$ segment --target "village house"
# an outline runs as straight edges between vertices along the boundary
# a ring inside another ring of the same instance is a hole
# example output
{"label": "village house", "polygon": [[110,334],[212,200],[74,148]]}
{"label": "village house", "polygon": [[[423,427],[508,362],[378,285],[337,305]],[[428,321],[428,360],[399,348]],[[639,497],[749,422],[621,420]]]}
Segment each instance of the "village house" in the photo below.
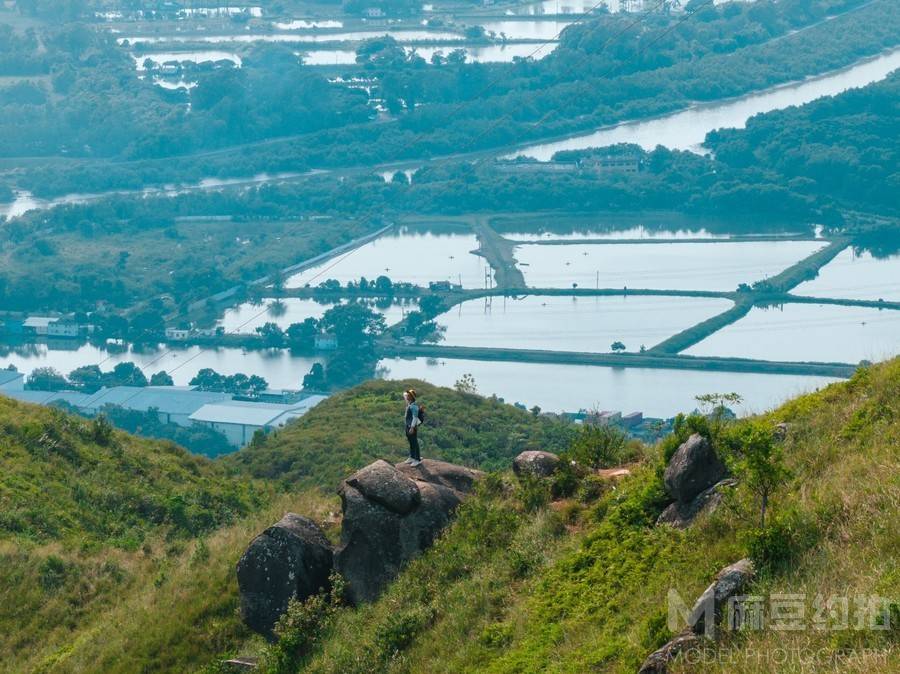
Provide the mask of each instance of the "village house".
{"label": "village house", "polygon": [[48,328],[50,324],[58,320],[59,319],[54,317],[34,316],[29,316],[23,323],[24,333],[28,335],[41,336],[48,336]]}
{"label": "village house", "polygon": [[429,289],[434,292],[447,292],[461,290],[463,287],[459,284],[455,284],[449,281],[433,281],[429,283]]}
{"label": "village house", "polygon": [[191,336],[191,330],[187,329],[171,327],[167,327],[164,332],[166,340],[179,341],[185,341]]}
{"label": "village house", "polygon": [[620,154],[618,155],[596,155],[585,158],[580,161],[579,166],[581,170],[597,174],[616,173],[634,174],[639,172],[641,168],[641,158],[635,154]]}

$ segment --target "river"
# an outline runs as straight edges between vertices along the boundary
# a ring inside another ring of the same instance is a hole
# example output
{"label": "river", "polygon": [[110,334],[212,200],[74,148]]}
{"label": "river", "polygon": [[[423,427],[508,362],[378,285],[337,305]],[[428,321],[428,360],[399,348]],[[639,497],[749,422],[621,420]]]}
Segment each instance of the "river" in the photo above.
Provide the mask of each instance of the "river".
{"label": "river", "polygon": [[[727,126],[742,127],[751,115],[805,103],[820,97],[839,93],[853,87],[860,87],[883,79],[900,65],[900,48],[888,53],[799,83],[782,85],[734,99],[700,105],[690,109],[650,120],[629,122],[565,140],[531,145],[506,155],[510,158],[525,155],[547,162],[555,152],[566,149],[580,149],[624,142],[636,143],[651,150],[657,145],[683,149],[698,149],[709,131]],[[212,179],[185,187],[172,185],[171,189],[149,188],[139,191],[113,191],[97,194],[72,194],[48,200],[37,199],[26,192],[19,193],[13,203],[0,203],[0,216],[15,217],[33,209],[42,209],[61,204],[90,201],[108,196],[127,194],[177,194],[186,189],[217,189],[223,186],[277,182],[302,174],[261,174],[256,176],[222,180]]]}
{"label": "river", "polygon": [[647,120],[626,122],[589,133],[554,142],[529,145],[506,155],[510,159],[520,156],[528,157],[543,161],[550,161],[555,153],[565,150],[577,150],[623,143],[634,143],[649,151],[660,145],[673,149],[702,152],[702,144],[710,131],[722,128],[743,128],[750,116],[807,103],[822,97],[835,95],[852,88],[858,88],[884,79],[900,66],[900,48],[889,52],[855,65],[798,82],[782,85],[730,100],[699,104],[687,110]]}

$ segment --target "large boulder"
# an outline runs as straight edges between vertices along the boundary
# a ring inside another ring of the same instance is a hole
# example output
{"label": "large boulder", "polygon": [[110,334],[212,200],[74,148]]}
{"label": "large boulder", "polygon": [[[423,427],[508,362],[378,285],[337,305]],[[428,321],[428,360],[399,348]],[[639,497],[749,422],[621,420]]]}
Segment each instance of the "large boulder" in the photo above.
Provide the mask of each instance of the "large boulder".
{"label": "large boulder", "polygon": [[701,640],[690,630],[686,630],[652,653],[647,657],[639,670],[637,674],[667,674],[669,665],[681,652],[688,651],[693,648],[697,648]]}
{"label": "large boulder", "polygon": [[737,484],[734,479],[726,478],[700,493],[692,500],[686,503],[675,501],[665,508],[657,520],[657,524],[665,524],[682,529],[686,528],[703,512],[712,512],[721,504],[724,490]]}
{"label": "large boulder", "polygon": [[537,477],[548,477],[554,473],[557,468],[560,461],[558,456],[550,452],[533,450],[521,452],[513,461],[513,471],[517,476],[530,475]]}
{"label": "large boulder", "polygon": [[[724,614],[729,600],[745,593],[754,576],[754,568],[750,559],[743,559],[720,570],[713,582],[697,600],[688,619],[688,626],[662,647],[652,653],[647,657],[639,670],[638,674],[667,674],[670,663],[681,653],[702,646],[701,637],[716,638],[715,628]],[[707,616],[713,617],[712,621],[707,622]]]}
{"label": "large boulder", "polygon": [[[698,599],[692,609],[689,622],[695,634],[714,638],[716,625],[720,622],[725,612],[729,599],[743,594],[755,575],[754,565],[750,559],[744,558],[720,570],[715,579]],[[715,617],[711,623],[706,620],[709,614]]]}
{"label": "large boulder", "polygon": [[292,598],[303,600],[328,587],[333,564],[333,553],[331,545],[320,528],[311,520],[293,513],[287,513],[281,520],[253,539],[237,563],[237,577],[240,595],[240,607],[242,618],[249,627],[271,638],[274,626]]}
{"label": "large boulder", "polygon": [[[367,477],[366,481],[347,479],[340,485],[339,492],[342,502],[343,520],[340,545],[335,556],[335,566],[346,581],[346,599],[355,604],[376,599],[407,563],[428,548],[447,524],[480,473],[461,467],[434,461],[423,462],[415,467],[402,464],[396,467],[378,461],[377,471],[361,470]],[[397,484],[404,484],[403,479],[413,483],[418,493],[418,498],[412,510],[397,508],[392,499],[383,498],[385,493],[393,493]],[[374,484],[368,479],[377,475],[384,485]],[[459,489],[447,485],[456,485],[465,489]]]}
{"label": "large boulder", "polygon": [[363,468],[346,480],[346,484],[354,488],[360,492],[368,499],[383,506],[393,512],[404,515],[412,511],[420,503],[420,492],[415,481],[404,475],[389,463],[383,460],[378,460]]}
{"label": "large boulder", "polygon": [[672,457],[664,473],[664,485],[669,495],[677,501],[688,504],[698,495],[724,478],[727,472],[726,468],[707,439],[698,434],[694,434],[680,446]]}
{"label": "large boulder", "polygon": [[395,466],[403,475],[420,482],[426,482],[443,486],[466,494],[473,490],[476,482],[485,474],[481,471],[450,463],[431,459],[423,459],[419,465],[415,466],[405,463],[400,463]]}

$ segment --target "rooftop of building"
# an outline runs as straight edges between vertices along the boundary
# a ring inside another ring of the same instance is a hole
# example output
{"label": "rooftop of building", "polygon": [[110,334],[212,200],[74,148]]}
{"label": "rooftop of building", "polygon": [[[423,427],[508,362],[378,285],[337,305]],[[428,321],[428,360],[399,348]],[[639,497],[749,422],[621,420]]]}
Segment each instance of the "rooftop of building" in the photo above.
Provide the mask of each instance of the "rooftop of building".
{"label": "rooftop of building", "polygon": [[311,395],[294,403],[284,404],[229,400],[207,404],[189,416],[191,420],[204,422],[256,426],[269,426],[282,425],[291,419],[302,415],[327,397],[322,395]]}
{"label": "rooftop of building", "polygon": [[23,402],[44,405],[48,405],[57,402],[65,402],[76,407],[80,407],[89,396],[86,394],[74,391],[58,391],[52,392],[46,391],[25,390],[21,391],[3,391],[3,395]]}
{"label": "rooftop of building", "polygon": [[25,376],[21,373],[13,370],[2,369],[4,370],[0,370],[0,386],[16,380]]}
{"label": "rooftop of building", "polygon": [[153,407],[164,414],[190,414],[208,403],[230,400],[233,395],[226,393],[198,391],[186,387],[162,386],[134,387],[119,386],[102,389],[89,397],[82,406],[91,410],[98,410],[106,405],[126,406],[130,409],[146,411]]}

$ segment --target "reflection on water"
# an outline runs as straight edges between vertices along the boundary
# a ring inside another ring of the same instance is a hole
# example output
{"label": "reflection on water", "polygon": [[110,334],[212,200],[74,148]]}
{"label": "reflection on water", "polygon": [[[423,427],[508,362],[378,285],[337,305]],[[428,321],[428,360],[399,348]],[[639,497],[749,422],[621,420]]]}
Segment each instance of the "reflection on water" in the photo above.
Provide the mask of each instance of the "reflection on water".
{"label": "reflection on water", "polygon": [[556,142],[531,145],[509,154],[506,158],[521,156],[531,157],[541,161],[549,161],[556,152],[606,146],[621,143],[635,143],[650,151],[659,145],[674,149],[698,151],[709,131],[721,128],[743,128],[748,118],[756,114],[807,103],[825,96],[835,95],[851,88],[864,86],[883,79],[900,65],[900,48],[861,64],[794,84],[776,87],[726,102],[707,103],[681,112],[646,121],[625,123],[588,134]]}
{"label": "reflection on water", "polygon": [[461,232],[419,232],[405,229],[398,232],[384,235],[375,240],[288,278],[284,287],[297,288],[308,284],[315,286],[329,279],[336,279],[343,285],[364,276],[371,281],[384,274],[394,282],[404,282],[427,287],[431,281],[448,281],[461,284],[467,288],[484,288],[486,270],[490,269],[484,259],[471,253],[479,247],[475,235]]}
{"label": "reflection on water", "polygon": [[131,45],[152,44],[203,43],[210,44],[249,43],[258,42],[285,43],[356,42],[377,37],[390,36],[401,42],[464,40],[461,34],[446,31],[411,30],[395,29],[393,30],[373,30],[344,32],[304,34],[298,33],[233,34],[229,35],[187,35],[139,36],[117,38],[119,45],[127,43]]}
{"label": "reflection on water", "polygon": [[438,323],[447,327],[443,343],[449,345],[589,352],[609,352],[612,342],[621,341],[630,351],[638,351],[642,344],[648,348],[680,331],[730,308],[733,304],[730,300],[708,298],[528,296],[520,299],[498,297],[466,301],[437,318]]}
{"label": "reflection on water", "polygon": [[[283,298],[279,300],[265,299],[257,303],[248,302],[226,310],[222,319],[217,322],[217,326],[224,328],[227,333],[253,333],[257,328],[269,322],[276,323],[281,329],[287,329],[291,324],[303,322],[307,318],[318,319],[335,304],[321,303],[313,299]],[[395,302],[384,308],[368,303],[373,310],[385,316],[388,327],[402,320],[405,314],[417,308],[417,304],[408,302],[401,303]]]}
{"label": "reflection on water", "polygon": [[562,21],[544,20],[542,21],[494,21],[479,23],[488,33],[494,33],[497,37],[504,36],[509,39],[556,40],[564,28],[572,24],[568,21]]}
{"label": "reflection on water", "polygon": [[343,22],[336,20],[292,20],[287,22],[274,22],[274,27],[280,30],[290,30],[332,28],[343,28]]}
{"label": "reflection on water", "polygon": [[545,15],[578,14],[600,11],[604,8],[613,13],[620,11],[627,5],[629,0],[607,0],[603,2],[596,0],[544,0],[523,5],[507,11],[508,14],[536,16]]}
{"label": "reflection on water", "polygon": [[304,175],[310,175],[326,172],[319,170],[313,170],[306,173],[290,172],[272,174],[262,173],[249,178],[208,178],[195,183],[176,186],[150,187],[139,190],[112,190],[100,193],[73,193],[50,199],[41,199],[26,191],[16,192],[14,201],[9,203],[0,203],[0,216],[11,218],[20,216],[31,210],[42,210],[59,205],[85,203],[113,196],[176,196],[189,191],[211,189],[227,186],[251,185],[289,180]]}
{"label": "reflection on water", "polygon": [[777,360],[856,363],[862,360],[878,361],[900,354],[900,311],[829,305],[801,304],[789,304],[767,309],[754,307],[748,315],[685,351],[691,355],[728,356]]}
{"label": "reflection on water", "polygon": [[384,377],[394,379],[417,378],[442,386],[452,386],[463,374],[470,373],[474,375],[479,392],[484,395],[496,394],[510,403],[520,402],[530,407],[537,405],[547,411],[577,411],[581,409],[615,410],[624,412],[641,411],[647,416],[668,418],[682,411],[690,412],[697,407],[694,396],[715,392],[738,392],[746,402],[736,410],[742,413],[761,412],[799,394],[810,391],[838,380],[824,377],[630,368],[616,368],[574,365],[532,364],[445,359],[387,359],[380,361],[379,366],[385,369]]}
{"label": "reflection on water", "polygon": [[181,52],[152,52],[141,55],[132,55],[138,71],[144,70],[144,62],[149,60],[158,66],[170,62],[184,62],[201,63],[208,62],[229,61],[237,67],[242,67],[242,60],[240,56],[232,52],[212,50],[196,50]]}
{"label": "reflection on water", "polygon": [[630,228],[612,230],[604,229],[584,228],[577,231],[544,231],[536,232],[520,231],[502,232],[503,236],[511,240],[518,241],[567,240],[573,241],[594,239],[607,240],[640,239],[654,239],[667,240],[692,239],[730,238],[730,235],[711,232],[704,228],[696,229],[680,229],[676,230],[664,229],[659,230],[647,228],[643,226],[635,226]]}
{"label": "reflection on water", "polygon": [[129,361],[136,363],[147,376],[162,370],[171,374],[176,385],[187,385],[200,369],[211,368],[223,374],[235,374],[239,372],[259,375],[265,378],[272,387],[300,389],[303,378],[317,358],[293,356],[286,350],[245,351],[235,348],[168,347],[138,352],[131,350],[116,353],[91,345],[84,345],[68,350],[57,350],[55,343],[25,346],[0,357],[0,369],[12,363],[21,372],[28,374],[36,367],[52,367],[64,374],[84,365],[100,364],[103,371],[111,370],[117,363]]}
{"label": "reflection on water", "polygon": [[734,291],[740,283],[752,283],[775,275],[823,247],[823,243],[811,241],[766,241],[757,242],[679,243],[599,245],[580,244],[560,245],[527,244],[516,247],[515,254],[528,285],[534,287],[566,288],[575,285],[584,288],[619,288],[623,287],[664,289]]}
{"label": "reflection on water", "polygon": [[[557,47],[555,43],[547,45],[517,43],[519,44],[493,44],[484,46],[434,47],[405,47],[408,53],[414,51],[427,62],[431,62],[433,55],[438,53],[445,57],[455,50],[462,49],[466,54],[466,61],[487,63],[494,62],[512,62],[515,57],[528,58],[539,60],[553,51]],[[302,56],[304,64],[311,65],[348,65],[356,63],[356,50],[340,50],[322,49],[303,52]]]}
{"label": "reflection on water", "polygon": [[794,294],[818,297],[893,301],[900,302],[900,254],[880,259],[875,257],[869,252],[858,252],[851,248],[847,248],[821,269],[818,276],[813,280],[802,283],[793,290]]}

